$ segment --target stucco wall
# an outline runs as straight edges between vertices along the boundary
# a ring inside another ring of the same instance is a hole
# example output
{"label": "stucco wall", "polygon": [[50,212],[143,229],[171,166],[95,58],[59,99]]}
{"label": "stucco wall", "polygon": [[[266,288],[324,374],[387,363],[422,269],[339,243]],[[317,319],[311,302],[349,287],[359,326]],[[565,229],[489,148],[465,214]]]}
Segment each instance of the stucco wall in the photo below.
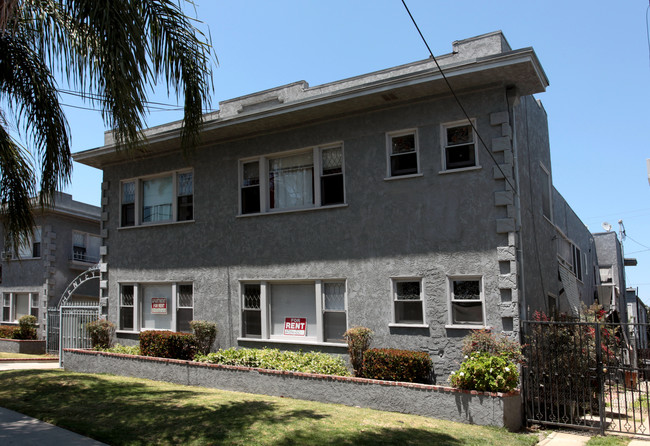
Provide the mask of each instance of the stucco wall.
{"label": "stucco wall", "polygon": [[[240,308],[239,285],[241,280],[267,280],[346,279],[349,327],[363,325],[375,330],[374,346],[424,350],[432,355],[436,377],[442,383],[461,361],[460,344],[468,330],[444,328],[448,321],[448,275],[483,276],[487,326],[516,335],[518,329],[516,304],[511,297],[505,302],[501,290],[505,281],[516,284],[514,254],[503,263],[497,248],[509,245],[508,231],[498,230],[497,220],[509,218],[511,208],[495,205],[495,193],[503,191],[505,181],[495,178],[494,165],[481,147],[478,153],[480,169],[442,174],[441,124],[463,119],[450,97],[392,107],[242,140],[206,144],[186,160],[178,153],[110,166],[104,170],[104,206],[108,272],[106,279],[109,319],[117,322],[119,283],[188,281],[194,283],[194,318],[217,321],[219,348],[244,344],[236,340],[240,335]],[[346,206],[328,209],[238,217],[238,159],[339,141],[344,146]],[[120,180],[185,168],[194,168],[194,222],[142,227],[119,228]],[[421,277],[424,283],[426,328],[391,328],[391,276]],[[417,128],[422,176],[386,181],[386,132]],[[484,140],[502,139],[506,126],[490,122],[493,114],[507,109],[503,88],[462,96]],[[118,334],[119,342],[135,343],[136,335]],[[502,161],[506,155],[500,152],[495,156]]]}
{"label": "stucco wall", "polygon": [[65,349],[63,363],[66,370],[88,373],[105,373],[150,379],[186,385],[209,387],[233,391],[279,396],[420,415],[479,425],[489,425],[519,430],[522,420],[520,395],[516,392],[505,394],[458,390],[446,387],[332,376],[215,365],[157,358],[148,358],[87,351]]}

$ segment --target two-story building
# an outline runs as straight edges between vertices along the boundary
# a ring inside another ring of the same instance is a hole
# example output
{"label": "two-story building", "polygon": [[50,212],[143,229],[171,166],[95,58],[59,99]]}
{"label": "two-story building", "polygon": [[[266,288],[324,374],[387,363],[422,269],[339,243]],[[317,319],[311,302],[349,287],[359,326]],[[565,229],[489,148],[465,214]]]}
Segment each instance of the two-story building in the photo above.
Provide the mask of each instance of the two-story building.
{"label": "two-story building", "polygon": [[[101,208],[73,200],[69,194],[57,193],[51,206],[42,208],[35,203],[34,213],[35,223],[32,233],[32,237],[15,250],[10,246],[2,246],[0,270],[0,292],[2,296],[2,310],[0,322],[4,324],[16,323],[21,316],[31,314],[37,317],[41,330],[39,334],[43,336],[42,330],[45,326],[48,306],[56,306],[67,286],[78,274],[99,262],[99,249],[101,245],[100,230]],[[77,289],[74,299],[78,301],[98,300],[99,288],[96,280]],[[3,233],[0,240],[4,241]]]}
{"label": "two-story building", "polygon": [[544,92],[549,82],[532,48],[512,50],[500,31],[453,43],[453,52],[437,59],[469,117],[464,115],[433,60],[429,59],[313,87],[303,81],[221,102],[219,111],[206,115],[201,144],[188,158],[181,155],[179,122],[146,130],[148,151],[134,155],[118,150],[109,131],[102,147],[74,154],[77,161],[103,170],[102,197],[102,290],[108,318],[118,324],[118,342],[134,344],[140,331],[150,329],[187,330],[190,319],[204,319],[218,322],[218,346],[273,346],[345,352],[343,332],[351,326],[367,326],[375,332],[373,345],[429,351],[437,377],[445,377],[460,361],[461,338],[474,328],[489,328],[518,337],[520,320],[536,310],[577,309],[576,298],[594,302],[593,238],[553,187],[546,112],[532,94]]}

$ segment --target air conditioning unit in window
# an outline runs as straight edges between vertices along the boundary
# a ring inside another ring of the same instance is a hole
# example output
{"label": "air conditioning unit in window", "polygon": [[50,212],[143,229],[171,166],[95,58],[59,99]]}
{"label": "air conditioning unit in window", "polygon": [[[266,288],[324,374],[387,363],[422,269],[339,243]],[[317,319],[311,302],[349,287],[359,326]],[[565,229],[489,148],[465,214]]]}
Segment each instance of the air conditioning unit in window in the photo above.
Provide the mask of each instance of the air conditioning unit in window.
{"label": "air conditioning unit in window", "polygon": [[4,260],[12,260],[13,258],[13,252],[9,251],[3,251],[1,254],[1,259]]}

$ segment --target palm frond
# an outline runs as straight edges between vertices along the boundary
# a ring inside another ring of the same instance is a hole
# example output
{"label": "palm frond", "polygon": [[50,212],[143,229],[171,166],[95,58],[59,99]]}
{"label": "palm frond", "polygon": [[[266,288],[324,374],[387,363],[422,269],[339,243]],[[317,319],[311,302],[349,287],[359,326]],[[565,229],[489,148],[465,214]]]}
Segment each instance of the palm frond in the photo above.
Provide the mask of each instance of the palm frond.
{"label": "palm frond", "polygon": [[16,255],[20,244],[31,236],[34,224],[31,206],[31,199],[35,194],[34,172],[23,149],[14,141],[4,127],[0,125],[0,213],[3,217],[5,240],[5,247],[12,246]]}
{"label": "palm frond", "polygon": [[64,187],[69,181],[72,169],[72,161],[69,146],[68,125],[58,100],[56,85],[49,68],[31,46],[29,41],[20,33],[0,34],[0,95],[5,97],[8,103],[16,112],[19,129],[24,127],[26,135],[34,144],[34,148],[41,163],[40,199],[43,206],[51,200],[58,189]]}

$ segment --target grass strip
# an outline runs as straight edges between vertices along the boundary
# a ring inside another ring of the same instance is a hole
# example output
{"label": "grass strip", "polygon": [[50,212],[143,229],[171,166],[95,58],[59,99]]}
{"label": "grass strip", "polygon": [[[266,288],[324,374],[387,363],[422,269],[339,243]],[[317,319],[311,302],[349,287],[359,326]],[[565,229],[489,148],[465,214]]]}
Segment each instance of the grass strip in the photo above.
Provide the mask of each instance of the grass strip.
{"label": "grass strip", "polygon": [[189,445],[219,444],[240,445],[451,445],[534,445],[539,438],[535,435],[509,433],[504,429],[469,425],[412,415],[408,415],[322,403],[178,385],[148,380],[98,374],[86,374],[52,370],[15,370],[0,372],[0,406],[34,417],[112,445],[180,444]]}

